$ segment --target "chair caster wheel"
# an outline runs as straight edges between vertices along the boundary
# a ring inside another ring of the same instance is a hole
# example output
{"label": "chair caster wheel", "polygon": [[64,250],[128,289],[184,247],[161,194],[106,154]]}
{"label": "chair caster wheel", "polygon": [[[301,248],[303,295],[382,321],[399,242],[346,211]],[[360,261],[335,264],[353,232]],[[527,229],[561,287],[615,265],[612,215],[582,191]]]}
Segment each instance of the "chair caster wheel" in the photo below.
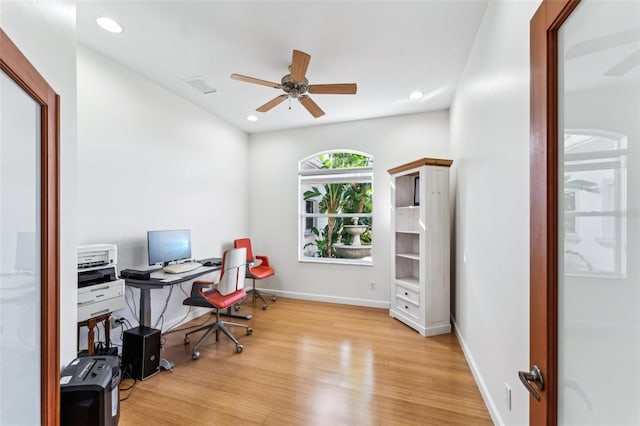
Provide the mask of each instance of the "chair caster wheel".
{"label": "chair caster wheel", "polygon": [[263,305],[262,309],[265,310],[269,309],[268,308],[268,305]]}
{"label": "chair caster wheel", "polygon": [[200,353],[198,352],[194,352],[192,355],[192,359],[195,360],[196,360],[200,357]]}
{"label": "chair caster wheel", "polygon": [[234,305],[234,307],[235,311],[239,311],[240,310],[240,306],[241,305],[238,304]]}
{"label": "chair caster wheel", "polygon": [[243,347],[242,345],[238,345],[236,348],[236,352],[239,353],[241,353],[243,351]]}
{"label": "chair caster wheel", "polygon": [[184,340],[184,344],[187,345],[191,342],[190,341],[189,337],[185,337]]}
{"label": "chair caster wheel", "polygon": [[275,302],[276,302],[276,296],[274,296],[276,295],[272,296],[272,301]]}
{"label": "chair caster wheel", "polygon": [[246,331],[247,336],[248,335],[251,335],[253,333],[253,329],[252,328],[248,328]]}

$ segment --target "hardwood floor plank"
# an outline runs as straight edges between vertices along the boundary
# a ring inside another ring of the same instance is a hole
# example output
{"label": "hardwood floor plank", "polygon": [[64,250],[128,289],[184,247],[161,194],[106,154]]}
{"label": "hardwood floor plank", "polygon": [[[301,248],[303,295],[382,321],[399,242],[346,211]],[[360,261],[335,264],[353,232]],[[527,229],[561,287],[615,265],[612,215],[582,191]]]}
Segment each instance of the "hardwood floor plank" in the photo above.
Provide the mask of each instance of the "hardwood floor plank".
{"label": "hardwood floor plank", "polygon": [[[183,342],[185,331],[165,335],[163,356],[177,363],[172,372],[163,371],[145,381],[138,382],[135,389],[121,392],[121,398],[130,395],[121,405],[120,425],[291,425],[491,425],[491,420],[455,336],[450,334],[425,338],[388,315],[387,310],[279,298],[266,312],[245,302],[240,309],[253,315],[250,323],[255,333],[248,335],[238,328],[236,335],[244,346],[242,354],[235,353],[235,345],[222,334],[218,343],[212,335],[199,348],[202,357],[194,362],[191,358],[191,346],[200,337],[194,335],[186,347]],[[184,326],[199,324],[207,317],[201,317]],[[131,384],[129,380],[120,387]]]}

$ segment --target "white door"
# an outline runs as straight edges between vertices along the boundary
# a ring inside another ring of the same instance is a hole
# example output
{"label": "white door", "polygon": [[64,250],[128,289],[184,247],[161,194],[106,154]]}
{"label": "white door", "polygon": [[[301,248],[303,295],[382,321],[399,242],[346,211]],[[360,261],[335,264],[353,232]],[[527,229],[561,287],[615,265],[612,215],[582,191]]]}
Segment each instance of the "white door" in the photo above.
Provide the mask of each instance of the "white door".
{"label": "white door", "polygon": [[640,1],[543,0],[531,22],[531,169],[530,366],[519,375],[531,392],[530,421],[531,425],[564,424],[587,425],[640,425],[640,187]]}
{"label": "white door", "polygon": [[638,220],[640,207],[640,1],[623,2],[582,0],[558,31],[558,336],[558,424],[640,425],[640,224]]}
{"label": "white door", "polygon": [[28,424],[59,425],[60,396],[59,315],[59,161],[59,97],[0,28],[0,425]]}
{"label": "white door", "polygon": [[0,424],[40,424],[40,410],[34,410],[34,401],[40,401],[40,281],[40,106],[3,72],[0,73],[0,307]]}

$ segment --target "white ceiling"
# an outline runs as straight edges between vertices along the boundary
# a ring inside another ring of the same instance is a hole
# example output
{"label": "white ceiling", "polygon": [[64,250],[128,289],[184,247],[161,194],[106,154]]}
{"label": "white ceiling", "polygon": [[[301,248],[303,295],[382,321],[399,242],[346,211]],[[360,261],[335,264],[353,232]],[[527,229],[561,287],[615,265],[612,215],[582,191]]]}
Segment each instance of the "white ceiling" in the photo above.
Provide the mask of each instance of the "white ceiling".
{"label": "white ceiling", "polygon": [[[473,41],[486,6],[486,0],[396,1],[146,1],[89,1],[77,3],[78,38],[80,43],[126,66],[180,96],[206,109],[227,122],[249,133],[419,112],[448,108],[467,59]],[[278,89],[232,80],[229,75],[236,73],[279,83],[282,76],[287,74],[293,48],[312,55],[306,76],[311,84],[340,83],[358,83],[357,95],[310,95],[327,115],[314,119],[295,99],[289,111],[287,100],[267,113],[257,113],[254,109],[283,92]],[[182,81],[193,76],[202,76],[217,89],[217,93],[204,95]],[[121,34],[107,33],[95,24],[98,16],[108,16],[117,20],[125,29]],[[407,97],[416,89],[426,95],[416,102]],[[245,119],[251,113],[260,119],[251,123]]]}

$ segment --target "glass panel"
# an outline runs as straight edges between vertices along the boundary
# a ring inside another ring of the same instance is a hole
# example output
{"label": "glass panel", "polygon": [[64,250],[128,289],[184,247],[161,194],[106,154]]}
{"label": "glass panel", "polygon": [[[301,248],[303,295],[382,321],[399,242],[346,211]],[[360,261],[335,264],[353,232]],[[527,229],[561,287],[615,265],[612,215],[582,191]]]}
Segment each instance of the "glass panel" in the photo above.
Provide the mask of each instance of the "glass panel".
{"label": "glass panel", "polygon": [[558,424],[603,425],[640,425],[640,264],[636,260],[640,251],[639,192],[640,172],[640,34],[640,2],[607,2],[583,0],[559,31],[559,212],[559,255],[558,396]]}
{"label": "glass panel", "polygon": [[40,424],[40,365],[40,251],[40,106],[5,74],[0,71],[0,405],[0,424]]}

